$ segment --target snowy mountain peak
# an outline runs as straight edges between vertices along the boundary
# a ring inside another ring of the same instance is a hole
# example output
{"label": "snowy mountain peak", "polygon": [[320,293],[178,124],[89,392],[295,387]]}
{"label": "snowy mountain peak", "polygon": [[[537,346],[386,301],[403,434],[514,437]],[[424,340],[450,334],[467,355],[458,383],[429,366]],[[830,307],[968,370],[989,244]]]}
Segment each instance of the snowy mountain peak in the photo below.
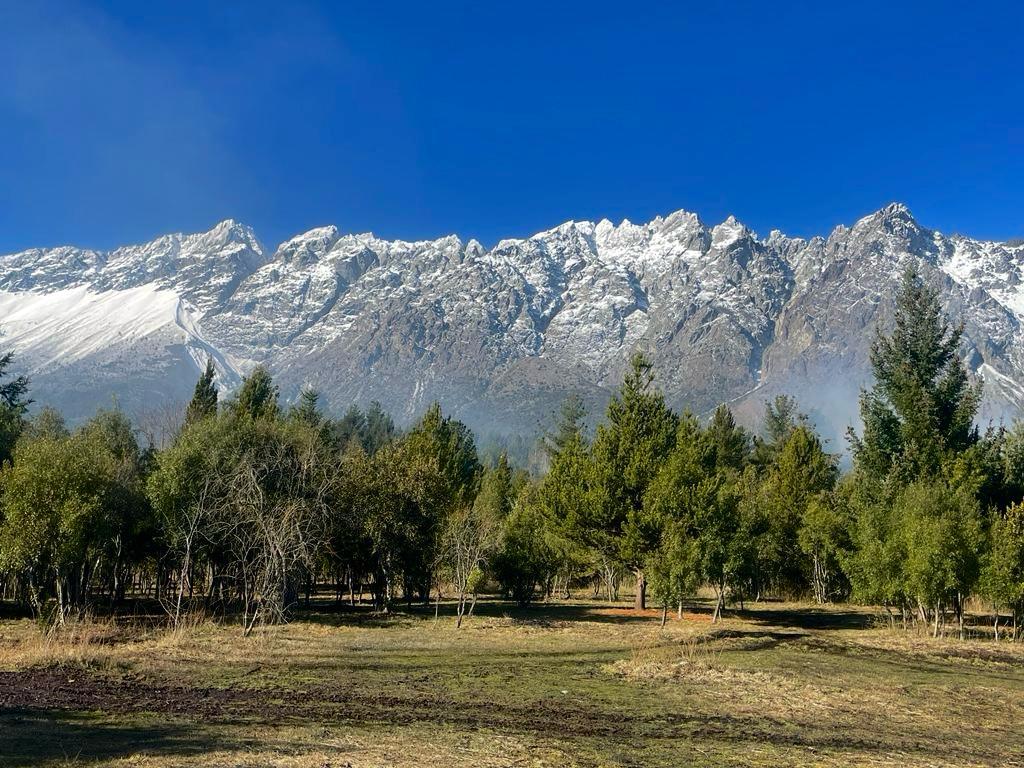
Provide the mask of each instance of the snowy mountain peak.
{"label": "snowy mountain peak", "polygon": [[835,414],[835,402],[856,402],[856,389],[866,381],[869,330],[887,321],[902,268],[913,263],[942,294],[952,319],[965,322],[965,354],[990,383],[990,414],[1024,407],[1024,247],[949,236],[920,227],[903,204],[892,204],[824,237],[792,238],[775,229],[762,240],[733,216],[710,229],[685,209],[643,223],[571,221],[526,237],[502,240],[493,249],[453,235],[422,241],[382,240],[370,233],[344,234],[330,225],[292,236],[269,255],[249,227],[229,219],[204,233],[168,236],[107,252],[68,247],[30,250],[0,258],[0,320],[8,342],[35,380],[37,401],[55,403],[80,418],[116,391],[125,409],[145,406],[161,396],[187,398],[206,356],[213,356],[224,381],[235,381],[259,361],[270,367],[287,398],[309,383],[337,407],[376,398],[406,419],[437,398],[472,424],[489,429],[530,429],[573,389],[599,409],[636,348],[651,352],[669,402],[701,412],[726,399],[756,417],[766,396],[787,391],[836,421],[837,435],[854,414]]}
{"label": "snowy mountain peak", "polygon": [[680,209],[663,218],[658,216],[651,224],[657,224],[662,231],[670,231],[681,228],[692,229],[703,229],[704,225],[699,216],[695,213]]}
{"label": "snowy mountain peak", "polygon": [[318,261],[327,254],[339,239],[340,235],[338,228],[333,225],[316,228],[296,236],[279,245],[273,259],[288,264],[304,265]]}
{"label": "snowy mountain peak", "polygon": [[721,249],[727,248],[738,241],[744,238],[753,236],[748,228],[737,220],[734,216],[730,215],[726,220],[712,229],[712,243],[717,247]]}
{"label": "snowy mountain peak", "polygon": [[907,206],[902,203],[894,202],[863,218],[855,224],[855,228],[876,227],[880,226],[892,232],[919,231],[923,230],[913,216]]}

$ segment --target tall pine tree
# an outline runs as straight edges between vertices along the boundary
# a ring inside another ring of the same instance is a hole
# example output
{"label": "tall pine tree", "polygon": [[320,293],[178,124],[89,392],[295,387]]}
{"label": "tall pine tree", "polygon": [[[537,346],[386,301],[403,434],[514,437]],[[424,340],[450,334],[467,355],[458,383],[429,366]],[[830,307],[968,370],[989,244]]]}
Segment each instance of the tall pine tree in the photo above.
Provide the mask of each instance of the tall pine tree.
{"label": "tall pine tree", "polygon": [[254,419],[271,418],[277,417],[279,410],[278,401],[279,391],[266,368],[259,365],[243,382],[233,406],[236,413],[240,415],[246,415]]}
{"label": "tall pine tree", "polygon": [[904,274],[896,306],[894,329],[888,336],[879,331],[872,345],[870,359],[876,384],[861,395],[861,414],[864,427],[862,438],[850,433],[854,456],[859,466],[877,476],[887,476],[895,470],[907,481],[935,474],[950,454],[962,451],[978,441],[978,433],[973,420],[980,402],[981,388],[971,383],[959,356],[963,325],[951,328],[944,318],[937,290],[927,285],[913,269]]}
{"label": "tall pine tree", "polygon": [[554,430],[544,434],[543,444],[544,450],[551,462],[571,443],[578,442],[582,439],[584,429],[583,420],[586,414],[586,410],[582,399],[578,393],[570,393],[561,405]]}
{"label": "tall pine tree", "polygon": [[320,395],[318,391],[308,387],[301,390],[299,402],[292,408],[291,417],[311,427],[319,427],[323,422],[323,417],[319,408]]}
{"label": "tall pine tree", "polygon": [[599,551],[613,557],[635,573],[636,579],[635,606],[642,609],[646,607],[646,584],[644,566],[650,552],[656,545],[656,530],[649,525],[644,510],[644,498],[649,486],[674,446],[678,419],[665,403],[663,395],[652,386],[654,379],[651,362],[641,353],[635,353],[623,383],[607,406],[606,423],[599,425],[592,449],[594,476],[594,502],[591,506],[593,519],[588,527],[592,545]]}
{"label": "tall pine tree", "polygon": [[185,418],[185,426],[189,425],[209,417],[216,415],[218,403],[218,389],[215,382],[215,370],[212,358],[208,358],[205,368],[196,384],[193,397],[186,409]]}
{"label": "tall pine tree", "polygon": [[872,345],[870,359],[876,383],[861,395],[862,436],[849,432],[855,462],[849,497],[855,517],[853,536],[856,551],[847,563],[855,594],[863,600],[899,605],[905,612],[915,604],[923,618],[933,609],[937,628],[946,608],[951,606],[962,621],[964,600],[977,577],[980,520],[977,499],[978,485],[972,473],[960,471],[980,441],[973,422],[981,397],[981,386],[971,383],[959,355],[963,328],[948,326],[935,289],[927,285],[916,270],[906,271],[897,300],[893,330],[888,336],[879,331]]}
{"label": "tall pine tree", "polygon": [[11,459],[13,447],[25,424],[25,414],[32,401],[26,397],[30,381],[24,376],[19,376],[3,381],[9,376],[8,369],[13,360],[13,353],[8,352],[0,356],[0,464]]}

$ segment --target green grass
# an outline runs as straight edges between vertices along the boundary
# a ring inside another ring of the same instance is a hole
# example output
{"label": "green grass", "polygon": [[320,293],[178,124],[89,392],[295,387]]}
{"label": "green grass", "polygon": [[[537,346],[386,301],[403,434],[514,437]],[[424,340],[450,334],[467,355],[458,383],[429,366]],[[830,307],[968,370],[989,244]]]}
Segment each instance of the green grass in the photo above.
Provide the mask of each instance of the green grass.
{"label": "green grass", "polygon": [[524,611],[490,602],[458,631],[450,617],[413,613],[382,620],[361,614],[309,613],[258,638],[242,639],[236,627],[204,624],[176,634],[106,627],[75,642],[42,647],[28,622],[0,622],[0,667],[60,689],[44,701],[0,711],[0,765],[226,765],[363,766],[394,765],[959,765],[1024,765],[1024,646],[980,640],[960,642],[878,627],[869,611],[766,605],[711,626],[704,611],[659,628],[656,616],[596,603],[539,605]]}

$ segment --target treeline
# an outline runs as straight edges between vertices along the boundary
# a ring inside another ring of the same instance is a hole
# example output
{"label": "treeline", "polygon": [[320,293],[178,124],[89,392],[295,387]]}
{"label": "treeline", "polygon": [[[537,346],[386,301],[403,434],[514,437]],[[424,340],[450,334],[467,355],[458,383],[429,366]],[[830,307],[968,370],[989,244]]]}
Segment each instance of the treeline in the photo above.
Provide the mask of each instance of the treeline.
{"label": "treeline", "polygon": [[116,606],[131,594],[155,597],[175,620],[199,606],[211,614],[238,616],[245,631],[280,620],[315,589],[332,588],[339,603],[368,593],[378,611],[389,611],[396,603],[454,598],[459,623],[482,591],[494,590],[521,604],[583,588],[616,600],[623,580],[632,584],[638,609],[653,601],[664,617],[703,587],[714,590],[716,620],[727,606],[772,596],[808,596],[822,603],[850,599],[884,606],[894,624],[924,622],[937,635],[951,619],[963,637],[967,600],[979,597],[990,610],[996,630],[1017,639],[1024,602],[1024,430],[974,426],[982,389],[969,378],[959,355],[961,331],[945,322],[935,292],[909,272],[899,295],[893,331],[876,337],[870,355],[876,383],[861,395],[862,431],[849,434],[852,468],[844,474],[794,400],[781,395],[768,404],[760,434],[747,433],[723,405],[705,422],[667,407],[645,356],[637,354],[593,433],[579,400],[570,396],[542,442],[549,469],[538,477],[513,467],[505,454],[481,461],[470,429],[433,406],[407,431],[399,431],[378,404],[329,419],[311,390],[286,410],[267,371],[258,367],[227,402],[220,402],[211,363],[202,374],[174,441],[163,448],[140,444],[131,422],[119,411],[102,412],[72,432],[52,409],[27,417],[28,381],[4,379],[12,358],[0,357],[0,575],[4,595],[55,621],[102,604]]}

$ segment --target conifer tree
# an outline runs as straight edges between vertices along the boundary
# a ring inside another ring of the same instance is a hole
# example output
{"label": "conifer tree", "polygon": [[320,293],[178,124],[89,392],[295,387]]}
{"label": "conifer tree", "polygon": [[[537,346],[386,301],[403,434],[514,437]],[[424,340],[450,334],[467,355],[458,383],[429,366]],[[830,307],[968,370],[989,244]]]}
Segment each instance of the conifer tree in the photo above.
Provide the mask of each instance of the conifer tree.
{"label": "conifer tree", "polygon": [[245,378],[233,404],[233,409],[238,414],[248,416],[253,419],[276,418],[279,412],[278,400],[279,392],[266,368],[259,365],[250,375]]}
{"label": "conifer tree", "polygon": [[12,351],[0,356],[0,466],[5,461],[10,460],[14,445],[24,426],[27,409],[32,402],[27,396],[29,381],[26,376],[18,376],[5,381],[10,375],[8,370],[14,358]]}
{"label": "conifer tree", "polygon": [[781,394],[766,402],[761,435],[753,438],[754,448],[753,463],[762,469],[767,468],[775,459],[777,452],[793,430],[802,425],[806,426],[808,422],[806,415],[800,412],[796,399],[789,395]]}
{"label": "conifer tree", "polygon": [[862,438],[850,433],[855,459],[859,465],[877,477],[884,477],[893,471],[899,472],[904,481],[935,474],[949,454],[964,450],[978,441],[978,433],[973,421],[980,401],[981,387],[971,383],[959,356],[963,326],[950,327],[943,316],[937,290],[927,285],[914,269],[904,274],[897,300],[894,327],[890,336],[878,331],[871,348],[870,361],[876,384],[861,395]]}
{"label": "conifer tree", "polygon": [[583,422],[586,412],[582,398],[576,393],[570,393],[561,405],[554,430],[544,435],[543,444],[549,460],[553,460],[569,443],[579,442],[582,437],[584,428]]}
{"label": "conifer tree", "polygon": [[771,401],[766,403],[763,430],[763,438],[767,443],[772,445],[781,444],[798,425],[806,420],[805,416],[800,413],[795,398],[781,393]]}
{"label": "conifer tree", "polygon": [[641,353],[636,353],[631,360],[630,368],[621,386],[608,404],[605,423],[599,425],[592,449],[594,473],[594,490],[587,530],[592,546],[617,560],[635,573],[636,582],[635,606],[642,609],[646,606],[646,586],[644,564],[650,551],[656,546],[656,531],[644,516],[644,495],[674,445],[678,418],[665,403],[663,395],[652,386],[654,379],[651,362]]}
{"label": "conifer tree", "polygon": [[394,438],[397,433],[393,419],[383,408],[379,401],[372,401],[365,415],[365,428],[363,440],[364,449],[371,455],[375,453]]}
{"label": "conifer tree", "polygon": [[589,505],[592,500],[593,473],[589,449],[579,422],[580,411],[570,397],[563,409],[562,417],[555,431],[543,444],[551,466],[538,482],[532,498],[547,520],[551,547],[560,562],[559,575],[562,579],[565,594],[572,577],[587,568],[596,568],[608,589],[609,600],[615,588],[617,569],[611,561],[594,552],[588,545]]}
{"label": "conifer tree", "polygon": [[712,563],[706,558],[709,541],[704,535],[710,513],[715,514],[723,476],[715,467],[715,453],[710,440],[692,415],[684,414],[679,423],[674,446],[645,495],[645,512],[649,524],[658,530],[657,546],[648,553],[646,572],[655,598],[662,603],[663,620],[670,604],[678,604],[704,580],[719,584],[718,573],[705,572],[704,565]]}
{"label": "conifer tree", "polygon": [[744,429],[736,424],[735,419],[729,407],[723,404],[716,409],[708,426],[707,434],[715,449],[716,464],[720,469],[738,472],[744,467],[749,457],[750,449],[750,437]]}
{"label": "conifer tree", "polygon": [[[772,543],[773,554],[772,575],[777,583],[795,590],[800,587],[805,574],[810,574],[817,602],[827,600],[834,575],[835,562],[828,549],[821,546],[822,527],[827,527],[833,522],[825,513],[827,509],[826,497],[833,489],[838,478],[837,458],[825,452],[820,439],[809,427],[803,425],[793,428],[778,449],[777,459],[765,479],[762,499],[769,521],[768,529]],[[808,545],[804,553],[810,557],[810,564],[803,563],[800,541]]]}
{"label": "conifer tree", "polygon": [[294,406],[291,414],[293,418],[311,427],[319,427],[324,420],[319,408],[320,393],[316,390],[311,388],[305,388],[301,391],[299,403]]}
{"label": "conifer tree", "polygon": [[875,384],[861,395],[862,436],[849,432],[854,460],[853,491],[849,495],[855,517],[853,532],[854,551],[847,564],[855,594],[861,599],[899,606],[905,614],[914,606],[923,619],[933,612],[936,633],[946,608],[952,606],[962,621],[964,599],[977,578],[981,522],[977,495],[982,484],[970,466],[980,437],[973,421],[980,401],[981,387],[971,383],[959,356],[963,326],[951,328],[943,316],[936,289],[929,287],[914,270],[906,271],[897,300],[893,331],[887,336],[879,330],[870,352]]}
{"label": "conifer tree", "polygon": [[187,426],[216,414],[218,403],[218,389],[215,382],[215,370],[212,358],[208,358],[205,368],[196,385],[192,399],[187,407],[185,415],[185,425]]}
{"label": "conifer tree", "polygon": [[348,451],[353,445],[357,445],[365,452],[366,416],[357,404],[352,404],[346,410],[342,416],[329,422],[327,432],[334,449],[340,453]]}

